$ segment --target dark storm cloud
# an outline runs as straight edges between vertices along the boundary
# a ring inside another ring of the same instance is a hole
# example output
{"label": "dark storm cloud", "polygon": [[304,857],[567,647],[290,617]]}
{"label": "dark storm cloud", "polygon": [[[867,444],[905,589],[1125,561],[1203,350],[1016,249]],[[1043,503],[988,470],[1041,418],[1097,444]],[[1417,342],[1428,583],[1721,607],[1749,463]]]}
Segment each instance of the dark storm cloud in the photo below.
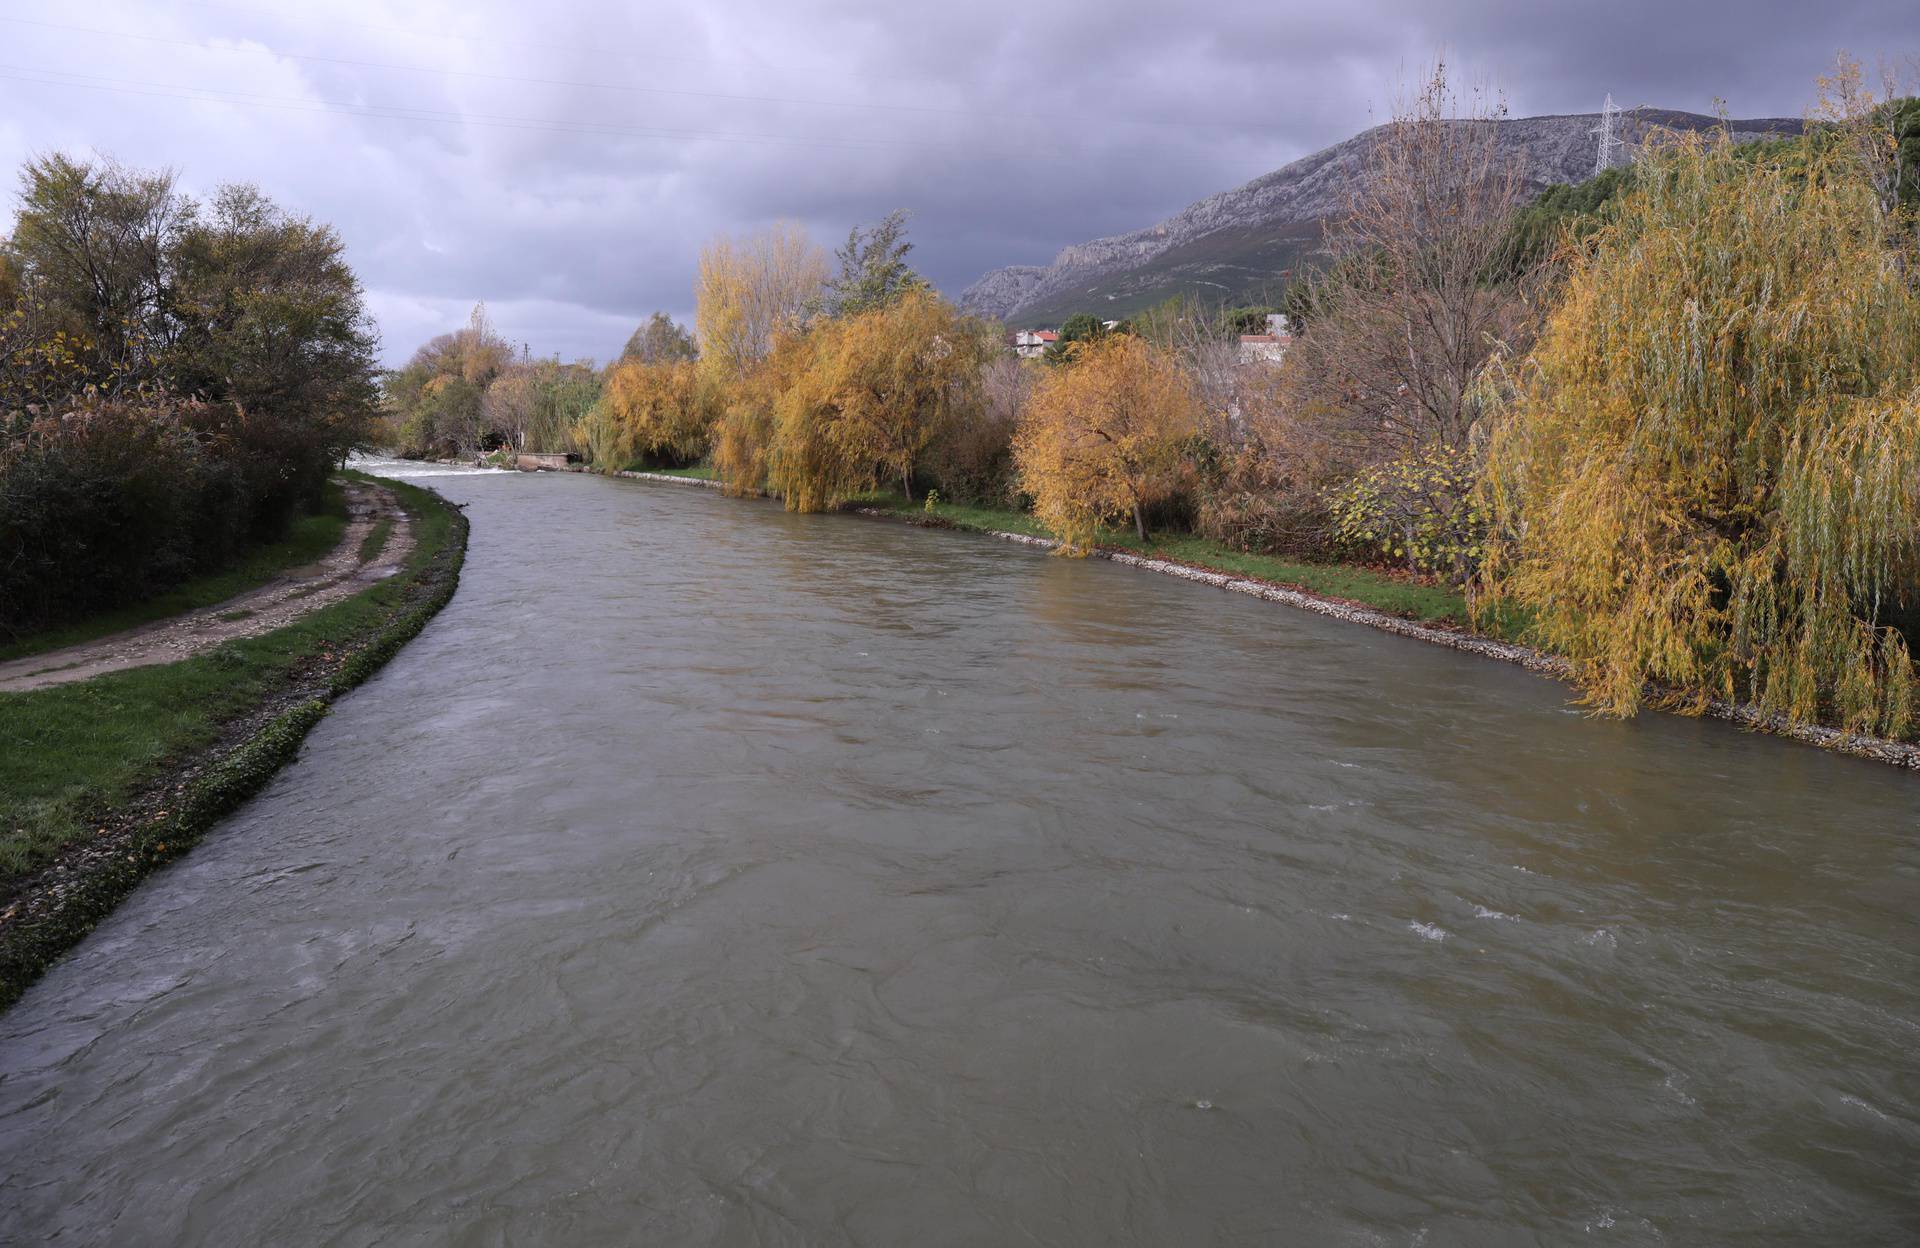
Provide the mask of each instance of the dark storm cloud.
{"label": "dark storm cloud", "polygon": [[0,16],[0,160],[56,149],[105,151],[133,164],[174,166],[196,191],[225,180],[254,180],[281,202],[340,226],[396,360],[485,298],[500,329],[538,352],[607,357],[652,308],[688,313],[694,256],[703,238],[791,218],[827,243],[899,206],[914,212],[915,261],[950,293],[997,264],[1043,262],[1068,243],[1142,226],[1381,120],[1399,85],[1441,52],[1465,77],[1498,85],[1516,114],[1593,111],[1603,98],[1709,112],[1721,99],[1735,116],[1800,115],[1836,49],[1899,59],[1920,51],[1912,0],[1741,0],[1593,5],[1492,0],[1446,5],[1409,1],[1011,6],[814,3],[642,6],[574,0],[540,6],[476,3],[294,5],[283,0],[68,5],[28,0]]}

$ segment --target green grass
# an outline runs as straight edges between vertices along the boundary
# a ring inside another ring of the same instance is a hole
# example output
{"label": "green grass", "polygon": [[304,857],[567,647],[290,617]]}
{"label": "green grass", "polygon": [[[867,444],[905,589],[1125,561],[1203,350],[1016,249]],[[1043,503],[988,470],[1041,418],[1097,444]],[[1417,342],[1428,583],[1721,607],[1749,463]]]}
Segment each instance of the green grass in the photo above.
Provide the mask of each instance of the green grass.
{"label": "green grass", "polygon": [[327,483],[321,505],[314,513],[296,518],[282,540],[251,547],[229,568],[185,583],[157,597],[87,617],[68,624],[30,634],[0,646],[0,661],[29,656],[89,641],[135,627],[213,605],[266,584],[288,570],[321,560],[339,544],[348,522],[345,495],[338,484]]}
{"label": "green grass", "polygon": [[371,562],[379,556],[384,549],[391,534],[393,526],[391,518],[383,517],[372,527],[362,540],[358,552],[358,561],[363,564]]}
{"label": "green grass", "polygon": [[627,470],[653,473],[659,475],[702,480],[715,480],[715,472],[709,464],[703,463],[681,468],[663,468],[651,467],[639,462],[628,466]]}
{"label": "green grass", "polygon": [[[1190,535],[1154,533],[1144,545],[1130,530],[1106,530],[1100,535],[1099,546],[1180,562],[1234,575],[1264,580],[1316,594],[1361,603],[1384,612],[1418,620],[1465,626],[1470,621],[1464,596],[1450,588],[1418,582],[1361,565],[1305,563],[1237,551],[1218,543]],[[1029,513],[937,501],[930,509],[923,501],[909,502],[897,494],[878,494],[855,500],[849,505],[889,511],[907,518],[933,516],[956,528],[977,531],[1003,531],[1043,537],[1051,536]]]}
{"label": "green grass", "polygon": [[106,812],[165,776],[179,761],[217,742],[228,723],[295,687],[303,670],[336,662],[340,653],[371,643],[416,596],[422,574],[455,534],[456,514],[415,487],[389,482],[413,518],[416,544],[403,573],[272,633],[230,642],[204,654],[176,663],[128,670],[62,686],[0,696],[0,895],[82,835]]}

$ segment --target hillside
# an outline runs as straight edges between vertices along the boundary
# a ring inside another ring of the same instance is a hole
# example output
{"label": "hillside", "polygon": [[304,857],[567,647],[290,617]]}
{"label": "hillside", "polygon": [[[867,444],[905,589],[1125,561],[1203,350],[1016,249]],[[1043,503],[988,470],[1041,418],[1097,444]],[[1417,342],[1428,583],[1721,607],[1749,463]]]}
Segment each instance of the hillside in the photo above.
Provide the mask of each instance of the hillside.
{"label": "hillside", "polygon": [[[1284,288],[1289,271],[1309,262],[1320,247],[1325,220],[1340,211],[1358,184],[1378,127],[1291,163],[1242,186],[1199,201],[1165,221],[1141,230],[1066,247],[1046,266],[1013,266],[988,272],[961,294],[966,311],[1021,325],[1056,325],[1075,312],[1094,311],[1114,317],[1134,314],[1177,293],[1193,293],[1210,302],[1245,303],[1273,302]],[[1595,171],[1598,113],[1513,119],[1501,123],[1501,143],[1519,152],[1528,182],[1538,189],[1581,180]],[[1720,125],[1720,119],[1699,114],[1645,108],[1619,113],[1616,134],[1631,148],[1655,128],[1700,130]],[[1803,128],[1799,119],[1731,120],[1732,131],[1740,140],[1796,134]]]}

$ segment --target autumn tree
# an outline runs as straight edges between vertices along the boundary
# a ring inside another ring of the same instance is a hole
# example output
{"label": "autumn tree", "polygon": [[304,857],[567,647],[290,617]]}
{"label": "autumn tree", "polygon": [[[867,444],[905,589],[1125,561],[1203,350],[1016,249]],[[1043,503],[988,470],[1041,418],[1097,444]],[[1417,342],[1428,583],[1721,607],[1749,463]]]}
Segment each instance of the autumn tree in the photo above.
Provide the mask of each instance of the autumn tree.
{"label": "autumn tree", "polygon": [[1184,462],[1180,445],[1198,430],[1199,410],[1185,379],[1170,357],[1132,335],[1109,335],[1077,346],[1067,366],[1049,370],[1036,389],[1013,443],[1022,489],[1034,498],[1035,515],[1072,550],[1088,547],[1102,524],[1129,517],[1141,541],[1147,540],[1146,509],[1169,497],[1178,486]]}
{"label": "autumn tree", "polygon": [[744,497],[763,493],[768,487],[771,455],[776,433],[775,409],[779,400],[795,383],[811,363],[811,343],[808,336],[792,328],[775,334],[771,351],[742,374],[717,386],[718,419],[714,427],[711,458],[716,476],[727,494]]}
{"label": "autumn tree", "polygon": [[175,327],[171,303],[173,261],[181,237],[194,220],[198,207],[178,191],[171,171],[135,171],[109,160],[88,161],[57,153],[31,160],[22,169],[18,212],[9,245],[13,266],[25,279],[48,337],[57,332],[72,345],[76,359],[97,391],[115,392],[158,382],[160,354],[172,345]]}
{"label": "autumn tree", "polygon": [[608,463],[616,467],[641,455],[677,466],[697,461],[707,453],[718,414],[715,385],[701,375],[693,360],[669,360],[649,364],[628,358],[609,368],[600,402],[600,415],[613,422],[616,432],[609,448],[614,456]]}
{"label": "autumn tree", "polygon": [[722,236],[706,244],[699,257],[695,291],[695,324],[703,365],[713,377],[726,383],[738,378],[771,352],[776,336],[796,324],[827,278],[825,253],[809,240],[799,225],[779,224],[740,240]]}
{"label": "autumn tree", "polygon": [[930,290],[911,290],[871,310],[819,324],[809,334],[807,367],[778,398],[768,481],[793,510],[817,510],[886,483],[896,483],[911,500],[914,469],[925,447],[957,416],[977,408],[980,371],[995,349],[990,335]]}
{"label": "autumn tree", "polygon": [[1912,726],[1916,677],[1908,636],[1893,626],[1903,608],[1911,631],[1920,572],[1920,298],[1890,252],[1893,225],[1875,186],[1843,144],[1815,132],[1796,160],[1744,158],[1725,135],[1670,138],[1660,153],[1644,158],[1614,217],[1571,262],[1567,285],[1534,350],[1500,385],[1486,486],[1496,525],[1481,609],[1516,602],[1534,621],[1540,640],[1571,659],[1592,704],[1614,714],[1631,714],[1652,682],[1696,710],[1704,697],[1747,698],[1801,722],[1824,720],[1893,736]]}
{"label": "autumn tree", "polygon": [[492,329],[483,304],[475,305],[466,328],[434,338],[417,350],[405,366],[386,375],[384,388],[387,411],[405,450],[425,454],[449,454],[475,449],[495,439],[483,422],[482,401],[489,384],[514,360],[513,348]]}
{"label": "autumn tree", "polygon": [[621,361],[635,360],[647,364],[695,360],[698,354],[692,335],[664,312],[657,311],[630,336],[621,354]]}
{"label": "autumn tree", "polygon": [[479,423],[488,433],[514,449],[541,452],[565,451],[574,441],[574,430],[600,397],[601,381],[590,361],[562,363],[556,359],[536,359],[512,363],[495,376],[481,395]]}

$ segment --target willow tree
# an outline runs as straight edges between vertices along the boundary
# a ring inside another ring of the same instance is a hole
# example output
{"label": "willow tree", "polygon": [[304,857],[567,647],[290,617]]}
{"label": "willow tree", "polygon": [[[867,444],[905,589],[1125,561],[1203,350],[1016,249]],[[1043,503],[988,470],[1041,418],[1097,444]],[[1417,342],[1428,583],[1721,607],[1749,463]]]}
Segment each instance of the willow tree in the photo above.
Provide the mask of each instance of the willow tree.
{"label": "willow tree", "polygon": [[818,323],[809,332],[807,367],[778,398],[768,483],[795,510],[818,510],[884,484],[896,484],[911,500],[914,468],[927,447],[955,418],[977,410],[981,371],[994,352],[988,334],[932,291],[916,287],[871,310]]}
{"label": "willow tree", "polygon": [[1035,515],[1074,552],[1084,552],[1102,524],[1129,518],[1143,543],[1147,538],[1146,510],[1174,493],[1183,470],[1182,444],[1200,428],[1200,408],[1175,360],[1134,335],[1118,334],[1077,344],[1065,367],[1050,370],[1038,384],[1015,435],[1013,449],[1022,489],[1033,498]]}
{"label": "willow tree", "polygon": [[783,222],[740,240],[722,236],[710,241],[700,253],[695,286],[695,324],[703,366],[723,383],[735,380],[770,353],[779,334],[790,329],[819,294],[827,278],[827,255],[796,225]]}
{"label": "willow tree", "polygon": [[1651,684],[1661,701],[1697,711],[1707,697],[1748,698],[1789,717],[1899,735],[1913,724],[1915,673],[1906,638],[1894,625],[1920,592],[1920,303],[1894,247],[1895,227],[1856,160],[1816,135],[1801,152],[1753,157],[1723,137],[1677,137],[1644,162],[1616,217],[1573,255],[1564,293],[1530,356],[1509,376],[1495,416],[1486,483],[1497,535],[1484,571],[1488,607],[1508,600],[1527,610],[1543,642],[1571,658],[1592,704],[1621,716],[1637,709]]}
{"label": "willow tree", "polygon": [[616,363],[608,370],[599,404],[618,432],[617,445],[627,460],[639,454],[681,465],[697,461],[708,452],[718,411],[716,388],[710,380],[702,377],[694,361],[682,359],[650,363],[632,357]]}

